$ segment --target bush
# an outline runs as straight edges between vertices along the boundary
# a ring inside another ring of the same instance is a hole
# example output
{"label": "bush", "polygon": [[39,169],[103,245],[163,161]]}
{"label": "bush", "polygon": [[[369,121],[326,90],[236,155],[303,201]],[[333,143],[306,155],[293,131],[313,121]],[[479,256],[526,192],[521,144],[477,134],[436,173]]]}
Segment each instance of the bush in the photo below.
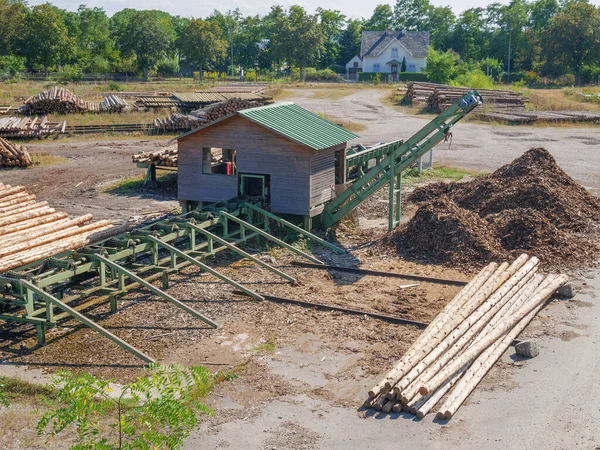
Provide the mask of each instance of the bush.
{"label": "bush", "polygon": [[124,89],[123,85],[119,83],[113,81],[109,81],[111,82],[108,82],[108,88],[110,91],[119,92],[123,91]]}
{"label": "bush", "polygon": [[26,70],[25,63],[25,58],[18,57],[14,56],[0,56],[0,74],[14,75],[19,72],[22,72]]}
{"label": "bush", "polygon": [[179,73],[179,65],[177,61],[173,59],[164,59],[157,64],[156,70],[158,75],[162,77],[166,77],[166,76],[174,74]]}
{"label": "bush", "polygon": [[80,67],[75,65],[65,65],[61,70],[56,73],[56,77],[60,80],[64,82],[72,82],[76,83],[81,81],[83,77],[82,71]]}
{"label": "bush", "polygon": [[111,67],[109,62],[107,59],[100,56],[94,56],[90,61],[85,69],[86,72],[94,74],[102,74],[110,72]]}
{"label": "bush", "polygon": [[449,83],[453,86],[461,86],[469,88],[480,89],[489,89],[493,88],[494,84],[492,78],[486,75],[481,69],[476,69],[471,71],[464,74],[459,75],[453,80]]}
{"label": "bush", "polygon": [[308,81],[336,81],[338,77],[337,73],[328,68],[321,70],[317,70],[313,68],[305,68],[305,79]]}
{"label": "bush", "polygon": [[[423,73],[415,72],[402,72],[397,74],[398,78],[398,81],[416,81],[425,82],[429,81],[427,74]],[[387,81],[389,73],[369,72],[359,72],[358,75],[358,80],[362,82],[374,81],[374,77],[379,76],[379,81],[383,80]]]}
{"label": "bush", "polygon": [[457,57],[453,52],[449,50],[445,52],[438,52],[431,47],[428,49],[427,60],[427,65],[424,71],[430,81],[440,83],[448,83],[453,77],[456,72]]}
{"label": "bush", "polygon": [[332,65],[327,68],[337,74],[345,74],[346,72],[346,67],[343,65]]}
{"label": "bush", "polygon": [[595,84],[598,83],[599,78],[600,74],[600,67],[595,65],[584,65],[581,70],[580,77],[581,75],[581,82],[587,84],[591,83]]}

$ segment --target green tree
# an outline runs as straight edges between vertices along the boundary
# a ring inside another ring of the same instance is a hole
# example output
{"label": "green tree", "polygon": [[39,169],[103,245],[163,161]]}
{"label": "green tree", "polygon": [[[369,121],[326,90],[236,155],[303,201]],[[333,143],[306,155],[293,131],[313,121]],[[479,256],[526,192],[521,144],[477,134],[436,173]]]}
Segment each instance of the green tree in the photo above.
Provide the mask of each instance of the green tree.
{"label": "green tree", "polygon": [[18,38],[25,25],[26,14],[27,10],[24,4],[18,1],[6,0],[0,0],[0,56],[6,56],[14,53],[18,45]]}
{"label": "green tree", "polygon": [[369,19],[363,21],[363,29],[367,31],[384,31],[391,28],[394,20],[394,13],[391,6],[388,4],[380,4],[376,6],[372,15]]}
{"label": "green tree", "polygon": [[68,60],[74,55],[75,44],[74,40],[68,36],[68,31],[59,13],[50,4],[41,4],[33,7],[31,11],[27,16],[24,29],[22,35],[20,45],[21,54],[26,58],[29,66],[38,65],[42,66],[47,77],[49,67],[68,62]]}
{"label": "green tree", "polygon": [[600,10],[591,4],[585,3],[572,3],[552,18],[546,33],[546,53],[560,59],[565,65],[575,72],[575,83],[579,86],[581,70],[584,65],[598,62],[600,51]]}
{"label": "green tree", "polygon": [[427,29],[430,33],[430,42],[433,47],[437,49],[444,50],[451,48],[452,38],[452,33],[456,23],[456,17],[450,7],[446,6],[444,7],[432,7],[429,12],[429,16],[428,20]]}
{"label": "green tree", "polygon": [[404,55],[401,63],[401,72],[406,72],[407,67],[406,64],[406,59]]}
{"label": "green tree", "polygon": [[361,47],[361,33],[362,29],[360,21],[356,20],[349,20],[345,29],[341,34],[339,42],[340,44],[340,57],[337,64],[344,65],[356,55],[359,55]]}
{"label": "green tree", "polygon": [[[205,367],[158,366],[154,365],[149,368],[149,374],[123,386],[120,393],[112,395],[111,380],[105,381],[88,374],[59,373],[54,377],[52,385],[57,392],[56,407],[45,413],[37,425],[38,434],[44,434],[49,428],[51,437],[55,437],[64,431],[74,427],[77,434],[77,443],[72,449],[134,450],[155,448],[178,449],[197,423],[196,413],[212,414],[211,410],[198,401],[208,393],[213,383],[213,377]],[[109,432],[101,425],[108,420],[110,427]]]}
{"label": "green tree", "polygon": [[341,50],[341,46],[339,41],[343,26],[345,22],[346,16],[342,14],[339,10],[333,10],[317,8],[317,13],[320,19],[320,24],[325,38],[324,45],[324,51],[320,60],[321,67],[328,67],[337,63]]}
{"label": "green tree", "polygon": [[444,83],[448,83],[456,72],[456,66],[457,60],[456,56],[452,51],[440,52],[430,47],[428,50],[426,67],[424,71],[427,75],[429,80],[433,82]]}
{"label": "green tree", "polygon": [[179,41],[179,46],[182,56],[184,56],[188,62],[199,66],[201,75],[203,78],[203,71],[209,64],[217,62],[219,58],[223,58],[226,54],[227,44],[222,38],[222,32],[217,23],[213,22],[205,21],[201,19],[194,19],[187,24]]}
{"label": "green tree", "polygon": [[399,30],[428,31],[429,25],[429,17],[432,6],[428,0],[397,0],[397,1],[394,7],[394,25],[395,29]]}
{"label": "green tree", "polygon": [[557,0],[538,0],[532,3],[529,18],[529,25],[535,30],[541,30],[546,29],[550,21],[559,11],[559,5]]}
{"label": "green tree", "polygon": [[301,6],[292,6],[287,16],[281,17],[276,25],[276,29],[272,37],[271,45],[273,52],[282,60],[286,60],[289,64],[299,68],[301,81],[305,80],[305,68],[317,62],[321,56],[324,49],[324,37],[322,29],[319,25],[317,16],[308,14]]}
{"label": "green tree", "polygon": [[171,37],[165,28],[165,24],[151,11],[136,11],[131,16],[120,37],[119,45],[124,56],[135,56],[138,64],[139,68],[143,70],[145,80],[149,80],[149,70],[155,66],[158,62],[167,57],[171,46]]}
{"label": "green tree", "polygon": [[485,57],[489,54],[489,34],[486,29],[487,28],[486,11],[482,8],[470,8],[461,13],[454,28],[451,48],[455,51],[459,53],[462,60],[471,61],[479,60]]}

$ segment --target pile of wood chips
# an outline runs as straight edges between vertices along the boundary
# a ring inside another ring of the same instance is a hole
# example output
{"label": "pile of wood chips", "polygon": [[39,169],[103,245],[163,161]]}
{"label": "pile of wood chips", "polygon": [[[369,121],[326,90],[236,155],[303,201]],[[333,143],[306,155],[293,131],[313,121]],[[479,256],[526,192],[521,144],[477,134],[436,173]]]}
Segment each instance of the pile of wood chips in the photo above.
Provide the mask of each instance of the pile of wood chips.
{"label": "pile of wood chips", "polygon": [[403,227],[388,234],[376,244],[382,249],[391,248],[409,256],[436,263],[446,263],[471,269],[480,267],[490,261],[505,258],[525,252],[540,258],[546,267],[559,269],[577,267],[594,261],[600,251],[595,235],[600,227],[600,200],[568,176],[558,165],[550,153],[542,148],[534,148],[493,173],[465,183],[434,183],[415,189],[408,200],[419,204],[419,208],[412,219]]}
{"label": "pile of wood chips", "polygon": [[569,280],[566,275],[543,275],[538,273],[539,259],[523,254],[512,263],[490,263],[471,282],[467,284],[430,324],[395,365],[369,392],[365,406],[388,413],[404,411],[411,412],[421,418],[427,414],[446,396],[445,400],[437,412],[437,419],[450,419],[494,364],[541,309],[549,298]]}
{"label": "pile of wood chips", "polygon": [[33,162],[27,150],[24,146],[15,144],[0,137],[0,167],[26,167],[32,164]]}
{"label": "pile of wood chips", "polygon": [[0,243],[0,274],[20,266],[41,260],[65,251],[78,249],[90,243],[90,238],[108,230],[113,227],[112,222],[108,220],[104,220],[90,223],[93,218],[91,214],[76,218],[70,219],[66,213],[57,211],[49,206],[47,202],[37,202],[35,195],[30,195],[22,185],[14,187],[0,183]]}

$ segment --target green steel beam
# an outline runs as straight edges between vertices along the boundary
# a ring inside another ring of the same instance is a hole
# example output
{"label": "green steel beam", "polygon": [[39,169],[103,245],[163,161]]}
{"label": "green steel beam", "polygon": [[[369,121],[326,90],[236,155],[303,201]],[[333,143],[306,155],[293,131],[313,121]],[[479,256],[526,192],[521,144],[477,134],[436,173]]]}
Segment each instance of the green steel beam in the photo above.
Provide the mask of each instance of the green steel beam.
{"label": "green steel beam", "polygon": [[94,322],[59,300],[53,296],[47,293],[33,284],[26,280],[8,279],[1,277],[0,278],[1,279],[22,285],[25,289],[37,295],[54,306],[66,312],[74,318],[90,328],[111,340],[125,350],[131,353],[142,360],[147,363],[152,363],[156,362],[154,359],[127,343],[100,325]]}
{"label": "green steel beam", "polygon": [[311,261],[320,264],[324,264],[320,260],[302,251],[297,249],[281,240],[243,220],[233,216],[223,211],[220,212],[221,216],[226,218],[246,227],[246,228],[259,234],[265,238],[272,241],[285,248]]}
{"label": "green steel beam", "polygon": [[[119,273],[120,275],[124,275],[135,281],[155,294],[163,298],[187,312],[194,317],[201,320],[213,328],[217,328],[218,324],[206,317],[160,289],[154,286],[139,276],[128,270],[122,266],[101,255],[96,254],[94,255],[86,255],[100,262],[102,262]],[[151,236],[148,236],[149,239],[154,239],[163,245],[170,247],[169,245]]]}
{"label": "green steel beam", "polygon": [[244,257],[249,259],[259,265],[276,274],[290,282],[294,284],[296,283],[296,279],[292,277],[270,265],[248,253],[231,243],[204,229],[198,227],[192,224],[187,225],[194,230],[199,232],[228,248],[230,250]]}
{"label": "green steel beam", "polygon": [[170,251],[170,252],[178,257],[180,257],[186,261],[197,266],[205,271],[227,283],[241,290],[251,296],[259,300],[264,300],[264,297],[247,288],[233,280],[221,274],[205,264],[190,256],[184,252],[168,244],[153,236],[147,236],[147,239]]}
{"label": "green steel beam", "polygon": [[336,253],[343,254],[347,253],[345,249],[340,248],[313,234],[279,217],[274,214],[256,206],[250,203],[246,203],[244,206],[289,228],[318,243],[335,251]]}
{"label": "green steel beam", "polygon": [[454,104],[444,111],[409,139],[401,144],[397,141],[368,150],[372,151],[379,148],[389,153],[387,157],[357,180],[345,191],[327,205],[323,213],[323,224],[327,229],[340,220],[360,204],[387,184],[391,179],[399,174],[448,135],[451,128],[459,121],[483,101],[481,97],[475,90],[466,94]]}

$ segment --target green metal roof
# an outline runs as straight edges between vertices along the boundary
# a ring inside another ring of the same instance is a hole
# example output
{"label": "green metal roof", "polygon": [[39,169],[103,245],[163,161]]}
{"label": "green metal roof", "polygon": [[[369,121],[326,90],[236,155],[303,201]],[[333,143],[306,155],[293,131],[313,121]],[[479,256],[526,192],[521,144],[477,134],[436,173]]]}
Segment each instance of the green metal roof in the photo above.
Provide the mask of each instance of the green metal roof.
{"label": "green metal roof", "polygon": [[269,105],[238,111],[238,114],[283,136],[317,150],[324,149],[357,138],[357,135],[291,102],[282,102]]}

